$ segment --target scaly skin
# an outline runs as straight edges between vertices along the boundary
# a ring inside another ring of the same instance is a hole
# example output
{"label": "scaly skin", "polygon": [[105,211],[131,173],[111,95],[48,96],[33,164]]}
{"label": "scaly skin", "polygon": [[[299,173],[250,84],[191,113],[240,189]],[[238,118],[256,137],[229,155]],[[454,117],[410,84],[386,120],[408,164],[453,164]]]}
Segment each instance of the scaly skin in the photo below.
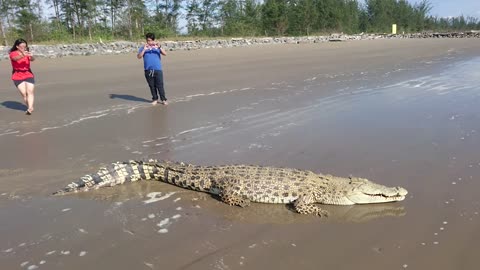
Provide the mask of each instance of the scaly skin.
{"label": "scaly skin", "polygon": [[197,166],[189,164],[180,163],[160,162],[156,160],[148,161],[138,161],[118,162],[101,169],[95,174],[87,175],[54,194],[62,194],[70,192],[84,191],[89,189],[116,185],[141,180],[155,180],[169,183],[184,188],[208,193],[219,196],[220,200],[230,205],[236,205],[242,207],[248,206],[250,202],[292,204],[298,213],[325,216],[329,214],[314,204],[348,205],[392,202],[404,200],[408,192],[402,187],[388,187],[360,178],[345,178],[319,174],[303,170],[246,165]]}

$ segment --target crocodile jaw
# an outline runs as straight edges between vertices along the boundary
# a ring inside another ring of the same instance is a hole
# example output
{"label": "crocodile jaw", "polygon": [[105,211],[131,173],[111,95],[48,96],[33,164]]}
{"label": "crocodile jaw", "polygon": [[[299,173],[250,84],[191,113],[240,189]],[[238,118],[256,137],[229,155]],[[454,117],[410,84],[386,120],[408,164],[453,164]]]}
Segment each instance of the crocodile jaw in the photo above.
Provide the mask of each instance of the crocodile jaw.
{"label": "crocodile jaw", "polygon": [[383,203],[392,202],[403,201],[408,193],[408,191],[401,187],[389,187],[379,184],[375,183],[363,178],[353,178],[346,182],[340,182],[339,190],[343,190],[341,194],[343,205],[354,204],[364,204]]}
{"label": "crocodile jaw", "polygon": [[352,201],[353,204],[360,204],[383,203],[392,202],[403,201],[408,193],[408,191],[401,187],[388,187],[376,184],[369,182],[375,186],[372,186],[367,184],[358,187],[351,191],[347,196],[348,200]]}

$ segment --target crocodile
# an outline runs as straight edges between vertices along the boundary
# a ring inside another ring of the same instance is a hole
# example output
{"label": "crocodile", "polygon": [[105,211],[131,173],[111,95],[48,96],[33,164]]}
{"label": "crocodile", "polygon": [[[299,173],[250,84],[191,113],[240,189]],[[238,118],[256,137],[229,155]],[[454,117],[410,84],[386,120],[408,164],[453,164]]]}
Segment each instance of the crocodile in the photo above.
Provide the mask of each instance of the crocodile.
{"label": "crocodile", "polygon": [[202,166],[175,162],[151,160],[141,161],[130,160],[125,162],[117,162],[101,168],[97,173],[86,175],[53,194],[58,195],[115,185],[142,180],[154,180],[172,184],[176,186],[196,191],[205,192],[218,197],[223,202],[229,205],[244,207],[250,206],[250,202],[267,203],[292,204],[295,211],[301,214],[312,214],[320,216],[328,216],[328,212],[320,208],[317,204],[340,205],[346,205],[380,203],[403,201],[408,192],[403,187],[389,187],[375,183],[363,178],[352,177],[346,178],[329,175],[318,174],[311,171],[288,168],[280,168],[250,165],[234,165]]}

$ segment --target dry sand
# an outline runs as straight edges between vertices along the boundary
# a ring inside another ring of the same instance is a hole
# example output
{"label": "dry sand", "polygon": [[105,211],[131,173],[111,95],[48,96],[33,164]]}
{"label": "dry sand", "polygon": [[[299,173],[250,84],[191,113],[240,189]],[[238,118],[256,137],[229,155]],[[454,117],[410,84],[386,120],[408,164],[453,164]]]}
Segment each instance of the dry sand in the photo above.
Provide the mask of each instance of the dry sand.
{"label": "dry sand", "polygon": [[[478,269],[480,210],[479,190],[480,162],[479,147],[480,40],[452,39],[447,40],[386,40],[300,45],[275,45],[240,48],[170,52],[164,61],[168,106],[151,106],[141,63],[132,55],[77,57],[58,59],[38,59],[32,67],[37,77],[35,114],[29,117],[24,115],[20,98],[9,78],[9,62],[0,62],[0,182],[0,269],[444,269]],[[154,182],[138,183],[63,197],[50,197],[51,193],[84,174],[94,172],[103,164],[119,160],[150,158],[206,164],[242,163],[293,167],[342,176],[352,175],[369,178],[379,183],[406,187],[411,193],[402,203],[345,207],[325,206],[332,213],[328,219],[297,215],[285,206],[255,204],[247,209],[226,206],[209,196]]]}

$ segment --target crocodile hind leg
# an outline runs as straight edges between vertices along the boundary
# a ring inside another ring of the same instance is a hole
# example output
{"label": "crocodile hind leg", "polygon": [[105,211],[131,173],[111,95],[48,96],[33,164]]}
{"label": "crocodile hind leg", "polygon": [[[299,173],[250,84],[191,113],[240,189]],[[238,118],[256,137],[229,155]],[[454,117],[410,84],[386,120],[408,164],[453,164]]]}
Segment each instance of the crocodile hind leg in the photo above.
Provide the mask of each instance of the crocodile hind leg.
{"label": "crocodile hind leg", "polygon": [[297,212],[301,214],[312,214],[317,215],[321,217],[327,217],[329,213],[325,210],[321,209],[315,205],[315,201],[313,195],[301,195],[294,203],[294,207]]}
{"label": "crocodile hind leg", "polygon": [[241,196],[237,194],[231,189],[229,189],[222,191],[219,195],[221,201],[229,205],[243,207],[248,207],[250,204],[250,200]]}

